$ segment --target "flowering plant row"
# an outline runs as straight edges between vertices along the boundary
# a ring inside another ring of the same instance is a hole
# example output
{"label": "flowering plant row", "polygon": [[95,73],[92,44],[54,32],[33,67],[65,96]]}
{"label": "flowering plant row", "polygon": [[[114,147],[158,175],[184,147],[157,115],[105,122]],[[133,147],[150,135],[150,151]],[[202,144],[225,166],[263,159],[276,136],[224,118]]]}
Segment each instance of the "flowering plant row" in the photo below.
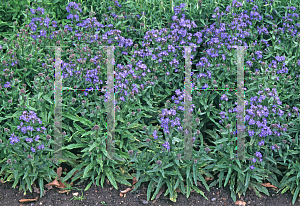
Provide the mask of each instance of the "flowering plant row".
{"label": "flowering plant row", "polygon": [[[297,45],[300,34],[297,30],[300,26],[297,22],[299,17],[294,6],[284,8],[269,2],[269,7],[260,7],[249,1],[243,3],[234,1],[226,6],[215,7],[210,15],[210,22],[199,19],[186,9],[189,5],[183,4],[173,7],[174,13],[166,17],[170,23],[163,28],[145,27],[149,14],[133,15],[126,12],[131,3],[114,1],[99,20],[91,10],[89,16],[83,16],[82,5],[74,2],[67,3],[66,10],[69,14],[62,25],[43,8],[39,6],[28,9],[26,15],[31,17],[30,22],[20,29],[16,35],[0,43],[1,57],[0,90],[3,106],[0,111],[1,128],[0,138],[1,173],[6,181],[14,181],[13,187],[20,183],[20,189],[32,191],[31,186],[36,181],[40,187],[42,197],[44,184],[57,177],[53,170],[62,163],[49,161],[54,156],[54,92],[55,52],[54,45],[62,47],[61,59],[62,85],[70,90],[62,92],[62,113],[63,155],[69,165],[74,168],[62,179],[67,182],[72,176],[72,181],[91,179],[88,189],[93,183],[102,187],[106,176],[117,190],[117,182],[131,186],[128,180],[137,178],[136,191],[142,182],[149,182],[147,200],[154,199],[162,186],[166,183],[171,201],[176,201],[178,189],[188,197],[192,189],[205,197],[204,192],[197,187],[202,184],[207,190],[214,185],[225,186],[230,183],[231,196],[234,201],[249,188],[268,195],[268,191],[260,184],[267,181],[284,191],[289,189],[294,193],[293,204],[300,190],[298,174],[299,134],[299,72],[297,68],[300,63]],[[245,47],[245,104],[245,160],[236,159],[236,119],[240,118],[236,100],[236,91],[237,45]],[[108,94],[106,89],[108,57],[106,46],[114,45],[115,109],[115,155],[119,160],[107,160],[108,155],[105,144],[107,125]],[[185,46],[191,46],[192,82],[191,111],[185,111]],[[185,135],[190,135],[192,146],[192,160],[184,160]],[[192,114],[191,133],[184,129],[185,112]],[[204,177],[219,177],[208,186]],[[81,91],[80,88],[93,88],[97,91]],[[279,166],[284,166],[287,170],[281,171]],[[208,88],[222,88],[215,91]],[[278,177],[283,177],[282,181],[278,182]],[[133,25],[140,26],[137,30]]]}

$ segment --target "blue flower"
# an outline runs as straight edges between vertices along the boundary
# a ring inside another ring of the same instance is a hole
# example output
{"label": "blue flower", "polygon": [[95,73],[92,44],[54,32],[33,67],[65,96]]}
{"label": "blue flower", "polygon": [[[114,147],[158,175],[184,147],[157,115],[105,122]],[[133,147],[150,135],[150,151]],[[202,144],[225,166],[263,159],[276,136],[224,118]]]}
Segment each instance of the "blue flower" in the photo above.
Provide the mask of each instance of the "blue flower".
{"label": "blue flower", "polygon": [[168,141],[164,141],[166,142],[161,146],[164,146],[168,151],[170,148],[170,146]]}
{"label": "blue flower", "polygon": [[254,158],[252,160],[254,164],[256,162],[256,158]]}
{"label": "blue flower", "polygon": [[254,130],[252,131],[248,131],[250,137],[254,135],[255,135],[255,131]]}
{"label": "blue flower", "polygon": [[260,152],[256,152],[255,155],[257,157],[262,157],[262,154]]}
{"label": "blue flower", "polygon": [[36,152],[34,148],[32,146],[31,148],[31,152],[35,153]]}
{"label": "blue flower", "polygon": [[43,150],[44,149],[44,145],[42,144],[37,147],[39,150]]}
{"label": "blue flower", "polygon": [[4,84],[4,87],[7,88],[11,88],[10,83],[11,82],[6,82],[6,84]]}
{"label": "blue flower", "polygon": [[9,139],[11,144],[14,145],[14,143],[16,143],[20,141],[18,137],[14,135],[16,134],[12,133],[11,137]]}
{"label": "blue flower", "polygon": [[264,141],[261,141],[261,143],[260,141],[258,145],[260,146],[264,145]]}
{"label": "blue flower", "polygon": [[154,130],[153,135],[154,139],[157,139],[158,138],[157,134],[157,130]]}
{"label": "blue flower", "polygon": [[33,141],[33,139],[31,138],[26,138],[26,141],[30,143],[34,142]]}
{"label": "blue flower", "polygon": [[35,141],[38,141],[40,137],[38,134],[35,138]]}
{"label": "blue flower", "polygon": [[254,170],[252,169],[256,168],[252,165],[251,167],[250,165],[250,169]]}

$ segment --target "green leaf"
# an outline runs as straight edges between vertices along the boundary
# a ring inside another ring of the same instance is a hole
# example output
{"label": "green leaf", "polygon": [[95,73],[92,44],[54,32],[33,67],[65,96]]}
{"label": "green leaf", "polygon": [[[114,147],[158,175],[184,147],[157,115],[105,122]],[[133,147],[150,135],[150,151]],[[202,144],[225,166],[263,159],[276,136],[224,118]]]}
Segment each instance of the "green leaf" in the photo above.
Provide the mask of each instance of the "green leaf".
{"label": "green leaf", "polygon": [[110,182],[114,187],[116,189],[118,189],[118,187],[114,178],[111,170],[110,169],[110,168],[107,169],[105,168],[104,172],[108,178]]}
{"label": "green leaf", "polygon": [[[163,183],[163,179],[161,176],[158,182],[157,187],[151,199],[152,201],[158,193],[164,182]],[[149,201],[149,199],[146,200]]]}
{"label": "green leaf", "polygon": [[172,187],[170,183],[170,182],[169,178],[166,182],[168,188],[170,193],[170,196],[174,196],[174,193],[172,192],[174,192]]}
{"label": "green leaf", "polygon": [[208,200],[208,199],[203,192],[194,185],[192,185],[192,187],[196,192],[200,194],[207,200]]}
{"label": "green leaf", "polygon": [[175,167],[176,173],[177,171],[178,176],[181,181],[184,181],[182,175],[181,177],[181,173],[179,171],[177,167]]}
{"label": "green leaf", "polygon": [[188,167],[186,171],[186,180],[188,181],[189,176],[190,172],[190,167]]}
{"label": "green leaf", "polygon": [[151,180],[148,186],[147,193],[147,200],[151,199],[150,198],[152,187],[154,182],[155,181]]}
{"label": "green leaf", "polygon": [[195,185],[197,186],[197,174],[196,165],[193,165],[193,177]]}
{"label": "green leaf", "polygon": [[74,172],[78,170],[81,170],[83,166],[83,163],[82,163],[78,165],[74,168],[64,177],[62,181],[64,182],[70,178],[71,178]]}
{"label": "green leaf", "polygon": [[39,181],[40,193],[40,198],[42,198],[44,189],[44,186],[43,177],[39,177]]}
{"label": "green leaf", "polygon": [[91,186],[93,182],[92,180],[86,187],[84,190],[85,191],[87,191]]}
{"label": "green leaf", "polygon": [[229,180],[232,170],[232,168],[229,168],[229,170],[226,177],[224,185],[224,188],[226,186]]}
{"label": "green leaf", "polygon": [[294,204],[298,196],[300,188],[300,186],[299,184],[295,191],[293,195],[292,204]]}
{"label": "green leaf", "polygon": [[84,144],[71,144],[66,146],[65,147],[64,145],[63,150],[71,150],[75,148],[84,148],[88,145]]}

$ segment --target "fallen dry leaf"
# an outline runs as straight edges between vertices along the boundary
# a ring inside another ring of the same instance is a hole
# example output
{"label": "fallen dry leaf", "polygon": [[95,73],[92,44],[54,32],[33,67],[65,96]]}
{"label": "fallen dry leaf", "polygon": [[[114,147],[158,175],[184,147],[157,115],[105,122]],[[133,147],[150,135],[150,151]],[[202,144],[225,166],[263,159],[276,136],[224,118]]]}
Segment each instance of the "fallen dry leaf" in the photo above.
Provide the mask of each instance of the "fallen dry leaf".
{"label": "fallen dry leaf", "polygon": [[67,168],[64,168],[64,172],[67,172],[68,171]]}
{"label": "fallen dry leaf", "polygon": [[58,167],[60,168],[57,168],[57,174],[60,179],[62,172],[62,167]]}
{"label": "fallen dry leaf", "polygon": [[246,202],[242,201],[237,201],[236,200],[235,205],[243,206],[246,206]]}
{"label": "fallen dry leaf", "polygon": [[47,184],[47,185],[44,186],[49,190],[52,189],[52,186]]}
{"label": "fallen dry leaf", "polygon": [[56,187],[59,188],[66,188],[66,186],[64,185],[65,184],[60,181],[59,182],[59,186]]}
{"label": "fallen dry leaf", "polygon": [[131,188],[127,188],[126,190],[121,191],[121,193],[126,193],[131,190]]}
{"label": "fallen dry leaf", "polygon": [[272,185],[269,183],[261,183],[261,185],[265,187],[270,187],[278,189],[277,188],[277,187]]}
{"label": "fallen dry leaf", "polygon": [[47,184],[46,185],[58,187],[60,185],[58,181],[56,179],[51,182]]}
{"label": "fallen dry leaf", "polygon": [[165,189],[165,185],[163,185],[160,189],[157,195],[156,196],[155,200],[157,200],[164,191]]}
{"label": "fallen dry leaf", "polygon": [[24,203],[24,202],[28,202],[37,201],[38,199],[38,197],[34,198],[36,199],[23,199],[19,200],[19,202]]}
{"label": "fallen dry leaf", "polygon": [[67,196],[71,190],[62,190],[57,192],[62,193],[67,193]]}
{"label": "fallen dry leaf", "polygon": [[133,181],[132,185],[136,184],[138,182],[136,177],[133,177]]}
{"label": "fallen dry leaf", "polygon": [[123,197],[123,194],[121,193],[120,192],[119,196]]}
{"label": "fallen dry leaf", "polygon": [[205,177],[205,181],[207,182],[207,181],[215,179],[212,177]]}

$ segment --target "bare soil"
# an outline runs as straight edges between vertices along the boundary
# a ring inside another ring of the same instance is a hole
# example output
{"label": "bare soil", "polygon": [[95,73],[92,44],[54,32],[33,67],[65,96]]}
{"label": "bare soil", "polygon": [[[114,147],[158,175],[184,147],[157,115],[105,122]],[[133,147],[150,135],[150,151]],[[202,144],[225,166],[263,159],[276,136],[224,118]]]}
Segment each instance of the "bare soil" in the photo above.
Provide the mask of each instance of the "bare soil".
{"label": "bare soil", "polygon": [[[146,198],[148,183],[143,183],[136,192],[128,191],[122,198],[120,195],[120,190],[122,191],[126,190],[128,186],[117,183],[119,190],[116,190],[110,183],[105,181],[103,188],[92,185],[86,192],[84,189],[90,181],[86,181],[80,184],[75,184],[72,186],[83,190],[79,191],[75,189],[67,193],[59,193],[60,189],[54,187],[48,191],[47,188],[45,194],[41,199],[36,192],[31,193],[29,192],[25,195],[17,189],[11,188],[13,183],[0,183],[0,206],[28,206],[26,205],[34,206],[40,205],[53,206],[78,206],[80,205],[85,206],[106,205],[110,206],[121,205],[130,205],[135,206],[140,205],[171,206],[210,206],[239,205],[243,206],[248,205],[254,206],[258,205],[269,206],[269,205],[276,206],[292,206],[292,194],[289,192],[282,194],[279,191],[278,195],[273,188],[268,188],[270,195],[269,197],[263,194],[259,198],[253,190],[247,191],[245,197],[237,198],[236,205],[232,200],[230,196],[230,190],[228,186],[222,188],[212,187],[209,193],[205,188],[199,187],[209,199],[207,200],[199,194],[193,191],[188,199],[183,193],[178,193],[177,201],[173,202],[169,200],[168,196],[164,197],[165,189],[158,199],[147,202]],[[82,196],[86,199],[80,200],[70,200],[78,191],[78,196]],[[34,199],[38,200],[22,203],[18,200],[25,199]],[[299,197],[294,205],[296,206],[300,206]],[[210,184],[211,180],[206,183]]]}

